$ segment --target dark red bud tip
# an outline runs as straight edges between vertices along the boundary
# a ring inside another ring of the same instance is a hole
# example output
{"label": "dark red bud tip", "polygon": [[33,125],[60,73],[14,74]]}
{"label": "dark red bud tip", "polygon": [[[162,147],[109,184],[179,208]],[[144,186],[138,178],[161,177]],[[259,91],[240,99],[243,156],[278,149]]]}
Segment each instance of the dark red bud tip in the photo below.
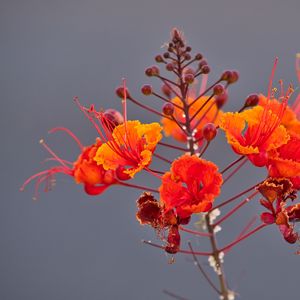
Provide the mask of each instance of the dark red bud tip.
{"label": "dark red bud tip", "polygon": [[161,90],[164,95],[169,98],[173,97],[172,96],[172,91],[165,83],[163,86],[162,84]]}
{"label": "dark red bud tip", "polygon": [[186,52],[191,52],[192,50],[193,49],[189,46],[186,47]]}
{"label": "dark red bud tip", "polygon": [[165,105],[164,103],[162,110],[164,114],[169,116],[173,115],[174,111],[174,105],[171,103],[166,103]]}
{"label": "dark red bud tip", "polygon": [[238,81],[239,77],[239,73],[236,71],[232,71],[230,76],[229,76],[228,80],[227,80],[229,84],[232,84]]}
{"label": "dark red bud tip", "polygon": [[145,85],[141,88],[141,92],[145,95],[148,96],[152,94],[153,90],[151,85],[145,84],[147,85]]}
{"label": "dark red bud tip", "polygon": [[224,89],[223,85],[219,84],[217,84],[213,89],[214,96],[215,95],[220,95],[224,93]]}
{"label": "dark red bud tip", "polygon": [[145,70],[145,74],[150,77],[159,75],[160,73],[159,68],[156,66],[151,66],[153,67],[149,67]]}
{"label": "dark red bud tip", "polygon": [[106,125],[113,127],[117,126],[123,123],[124,121],[123,115],[118,111],[114,109],[108,109],[104,111],[104,122],[105,122],[109,123]]}
{"label": "dark red bud tip", "polygon": [[170,53],[166,52],[163,54],[164,59],[165,57],[167,60],[170,56]]}
{"label": "dark red bud tip", "polygon": [[218,108],[219,109],[224,106],[228,99],[228,95],[225,89],[224,92],[221,94],[217,96],[216,95],[215,102]]}
{"label": "dark red bud tip", "polygon": [[[115,90],[116,94],[119,98],[124,99],[124,88],[125,87],[121,86],[119,87]],[[126,89],[126,95],[129,99],[130,95],[128,89],[126,87],[125,91]]]}
{"label": "dark red bud tip", "polygon": [[188,84],[192,84],[194,81],[194,75],[189,73],[187,74],[185,74],[184,77],[184,82]]}
{"label": "dark red bud tip", "polygon": [[259,98],[257,94],[252,94],[250,95],[246,98],[244,106],[246,107],[250,107],[255,106],[258,104],[259,100]]}
{"label": "dark red bud tip", "polygon": [[256,154],[252,154],[248,155],[249,160],[257,167],[262,167],[266,166],[266,165],[268,161],[268,153],[263,151]]}
{"label": "dark red bud tip", "polygon": [[165,61],[164,60],[162,56],[161,55],[157,55],[155,58],[155,60],[157,63],[161,63]]}
{"label": "dark red bud tip", "polygon": [[209,123],[205,124],[202,130],[203,137],[209,142],[214,139],[217,133],[217,129],[215,125],[212,123]]}
{"label": "dark red bud tip", "polygon": [[220,78],[220,79],[224,81],[228,81],[231,76],[232,76],[232,72],[227,70],[228,71],[224,71]]}
{"label": "dark red bud tip", "polygon": [[191,59],[191,55],[187,53],[187,55],[186,53],[184,57],[185,59],[186,60],[190,60]]}
{"label": "dark red bud tip", "polygon": [[154,76],[153,75],[152,72],[152,68],[150,67],[149,67],[145,70],[145,74],[150,77]]}
{"label": "dark red bud tip", "polygon": [[200,61],[198,65],[199,69],[202,69],[203,66],[208,65],[206,60],[202,60],[201,63]]}
{"label": "dark red bud tip", "polygon": [[195,60],[201,60],[203,57],[204,56],[200,53],[199,53],[195,55]]}
{"label": "dark red bud tip", "polygon": [[208,65],[204,65],[201,69],[202,73],[204,74],[208,74],[210,71],[210,67]]}
{"label": "dark red bud tip", "polygon": [[166,65],[166,69],[169,71],[173,71],[174,69],[174,64],[173,63],[169,63]]}
{"label": "dark red bud tip", "polygon": [[152,72],[153,76],[158,76],[160,73],[160,71],[158,67],[156,66],[152,66]]}

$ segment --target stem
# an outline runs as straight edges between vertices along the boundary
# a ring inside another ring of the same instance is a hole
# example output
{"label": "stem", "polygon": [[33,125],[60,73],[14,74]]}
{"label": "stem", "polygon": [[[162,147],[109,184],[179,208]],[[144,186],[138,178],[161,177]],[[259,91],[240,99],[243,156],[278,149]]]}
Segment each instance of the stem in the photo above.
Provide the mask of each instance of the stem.
{"label": "stem", "polygon": [[219,294],[221,294],[221,292],[220,292],[212,281],[206,273],[202,267],[196,256],[192,247],[191,242],[188,242],[188,245],[192,253],[195,265],[196,265],[204,277],[212,288]]}
{"label": "stem", "polygon": [[221,208],[223,206],[228,204],[237,199],[243,195],[249,192],[253,189],[259,184],[261,183],[258,183],[253,186],[247,189],[232,197],[218,205],[213,208],[213,210],[216,209]]}
{"label": "stem", "polygon": [[175,299],[180,300],[187,300],[189,299],[180,296],[174,293],[164,289],[163,292],[165,294]]}
{"label": "stem", "polygon": [[167,163],[171,164],[173,162],[160,155],[155,153],[153,153],[153,156],[156,157],[161,160]]}
{"label": "stem", "polygon": [[[213,227],[210,223],[210,217],[208,213],[205,218],[207,228],[210,235],[209,239],[211,244],[212,254],[215,260],[218,271],[218,275],[220,287],[220,295],[223,296],[222,300],[229,300],[228,295],[229,291],[227,286],[223,269],[219,256],[220,251],[218,250],[217,245],[216,238]],[[189,109],[201,96],[201,95],[192,102],[193,103],[188,104],[186,100],[187,91],[183,80],[181,63],[180,62],[180,57],[177,53],[178,63],[178,71],[180,75],[179,79],[180,83],[179,87],[182,95],[183,100],[183,105],[185,116],[185,121],[187,135],[188,145],[189,150],[191,155],[195,154],[194,145],[193,130],[189,113]],[[207,93],[212,87],[221,81],[219,80],[203,92],[203,94]],[[192,251],[192,256],[197,255],[197,253]]]}
{"label": "stem", "polygon": [[269,225],[267,224],[262,224],[260,225],[248,233],[244,235],[238,239],[229,244],[221,249],[220,251],[223,251],[221,252],[228,250],[230,248],[231,248],[240,242],[249,237],[258,231],[267,226]]}
{"label": "stem", "polygon": [[182,151],[186,151],[186,149],[181,147],[169,144],[162,142],[158,142],[159,145],[171,148],[177,150]]}
{"label": "stem", "polygon": [[220,219],[212,225],[215,227],[220,224],[237,211],[243,206],[247,203],[255,196],[258,194],[258,191],[256,191],[248,197],[246,198],[240,203],[236,206]]}
{"label": "stem", "polygon": [[[150,241],[142,240],[142,243],[146,244],[159,249],[165,250],[165,247],[154,243]],[[198,256],[210,256],[213,254],[210,252],[203,252],[195,251],[194,254]],[[180,249],[179,251],[178,249],[178,253],[188,254],[192,254],[192,252],[188,250],[184,250]]]}
{"label": "stem", "polygon": [[182,226],[179,226],[179,229],[182,231],[195,235],[203,237],[209,237],[210,235],[209,233],[196,231],[188,229]]}
{"label": "stem", "polygon": [[224,272],[222,263],[219,257],[219,253],[223,251],[224,250],[219,250],[217,246],[216,236],[215,235],[213,226],[210,223],[210,218],[208,213],[205,217],[206,225],[209,233],[211,234],[210,239],[213,257],[214,257],[217,269],[217,273],[219,281],[222,298],[224,300],[229,300],[228,295],[229,291],[227,285]]}
{"label": "stem", "polygon": [[148,191],[156,193],[159,193],[158,190],[143,186],[138,185],[130,184],[124,182],[118,181],[118,184],[121,185],[128,187],[139,189]]}
{"label": "stem", "polygon": [[222,174],[224,173],[236,164],[241,161],[244,157],[245,156],[242,156],[240,157],[231,163],[220,172]]}
{"label": "stem", "polygon": [[164,118],[165,118],[169,119],[173,121],[173,119],[166,115],[165,115],[154,109],[139,102],[130,96],[131,97],[127,96],[128,101],[129,100],[138,106],[140,106],[140,107],[153,113]]}

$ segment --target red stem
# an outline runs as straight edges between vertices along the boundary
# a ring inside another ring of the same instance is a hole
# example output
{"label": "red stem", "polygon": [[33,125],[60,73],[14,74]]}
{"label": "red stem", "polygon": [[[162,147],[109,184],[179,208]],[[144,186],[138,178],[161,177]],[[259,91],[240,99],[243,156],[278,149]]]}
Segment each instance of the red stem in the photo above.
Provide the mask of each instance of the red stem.
{"label": "red stem", "polygon": [[245,190],[241,192],[235,196],[234,196],[223,202],[215,207],[214,208],[214,209],[221,208],[223,206],[228,204],[237,199],[243,195],[249,192],[253,189],[259,184],[261,183],[258,183],[251,187],[246,190]]}
{"label": "red stem", "polygon": [[[151,241],[142,240],[142,242],[146,244],[154,247],[157,248],[164,250],[165,250],[165,247],[151,242]],[[196,255],[203,256],[209,256],[213,254],[210,252],[201,252],[197,251],[193,253]],[[177,252],[187,254],[192,254],[192,252],[188,250],[180,250]]]}
{"label": "red stem", "polygon": [[185,232],[195,235],[203,237],[208,237],[212,235],[210,234],[205,232],[201,232],[188,229],[182,226],[179,226],[179,229]]}
{"label": "red stem", "polygon": [[255,192],[245,199],[231,210],[225,215],[212,225],[215,227],[220,224],[237,211],[243,206],[251,200],[254,196],[258,194],[258,191],[255,191]]}
{"label": "red stem", "polygon": [[238,239],[227,245],[221,249],[219,250],[222,252],[226,251],[227,249],[231,248],[240,242],[244,240],[252,235],[263,228],[269,225],[267,224],[262,224],[260,225],[245,235],[244,235]]}
{"label": "red stem", "polygon": [[145,190],[156,193],[159,193],[158,190],[143,186],[131,184],[119,181],[118,180],[118,184],[122,185],[123,186],[134,188],[138,189]]}
{"label": "red stem", "polygon": [[219,172],[222,174],[224,173],[236,164],[241,161],[244,157],[245,156],[242,156],[240,157],[231,163],[227,166],[221,171]]}
{"label": "red stem", "polygon": [[186,151],[186,149],[181,147],[169,144],[162,142],[158,142],[159,145],[167,147],[178,150],[182,151]]}

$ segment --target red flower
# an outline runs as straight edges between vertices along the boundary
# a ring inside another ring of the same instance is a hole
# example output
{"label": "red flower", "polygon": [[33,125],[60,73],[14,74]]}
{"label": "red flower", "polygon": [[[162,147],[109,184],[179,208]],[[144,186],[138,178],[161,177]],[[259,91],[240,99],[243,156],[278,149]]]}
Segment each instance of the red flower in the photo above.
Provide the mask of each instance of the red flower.
{"label": "red flower", "polygon": [[268,209],[268,212],[263,212],[261,215],[261,220],[266,224],[276,224],[278,227],[285,240],[290,243],[295,243],[299,239],[299,235],[294,230],[294,222],[300,221],[300,203],[286,207],[286,203],[289,199],[294,200],[296,197],[295,190],[293,190],[290,180],[283,178],[269,178],[257,187],[259,192],[263,195],[265,199],[261,199],[261,203],[264,207]]}
{"label": "red flower", "polygon": [[175,209],[179,218],[185,218],[194,213],[205,212],[209,211],[215,198],[219,195],[222,182],[222,177],[218,170],[217,166],[211,162],[207,161],[196,156],[183,155],[172,163],[171,170],[163,175],[162,180],[162,184],[160,188],[161,203],[164,205],[166,210],[170,210]]}
{"label": "red flower", "polygon": [[50,154],[52,157],[48,160],[54,160],[59,164],[57,165],[33,175],[25,181],[20,190],[24,190],[25,186],[33,180],[36,180],[35,191],[35,198],[37,198],[40,185],[45,181],[45,191],[50,190],[54,182],[54,178],[57,173],[61,173],[73,177],[76,183],[79,183],[84,185],[85,192],[90,195],[98,195],[105,191],[109,186],[118,182],[116,175],[120,175],[121,179],[128,179],[128,176],[122,176],[122,169],[118,169],[116,172],[110,170],[108,171],[104,170],[103,166],[96,163],[94,157],[97,150],[101,145],[100,140],[96,139],[96,143],[87,147],[83,147],[77,137],[69,130],[65,128],[56,128],[51,131],[64,130],[77,142],[82,152],[74,163],[62,159],[57,155],[54,152],[42,139],[40,142],[43,146]]}
{"label": "red flower", "polygon": [[269,174],[272,177],[283,177],[290,178],[294,185],[294,188],[299,189],[300,187],[300,144],[300,135],[291,135],[291,137],[287,144],[283,145],[279,148],[269,153],[269,158],[268,162]]}

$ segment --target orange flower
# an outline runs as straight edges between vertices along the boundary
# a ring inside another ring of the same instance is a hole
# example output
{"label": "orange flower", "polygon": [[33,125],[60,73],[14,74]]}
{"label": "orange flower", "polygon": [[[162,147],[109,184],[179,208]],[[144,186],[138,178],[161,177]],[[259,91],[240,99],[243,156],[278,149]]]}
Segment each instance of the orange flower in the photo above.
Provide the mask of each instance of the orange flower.
{"label": "orange flower", "polygon": [[[288,132],[290,132],[294,134],[300,134],[300,126],[299,115],[298,117],[296,113],[300,108],[300,96],[298,101],[297,99],[292,106],[287,106],[284,113],[281,121],[281,125],[282,125],[286,128]],[[280,110],[280,107],[281,103],[276,99],[274,98],[269,101],[269,107],[275,114],[275,112]],[[267,106],[268,100],[264,95],[260,94],[259,97],[259,105],[263,107]],[[299,108],[297,108],[297,102],[299,102],[298,104]]]}
{"label": "orange flower", "polygon": [[[105,191],[110,185],[117,183],[116,174],[114,171],[108,171],[104,170],[103,166],[97,164],[93,159],[93,158],[97,150],[101,145],[101,141],[97,139],[95,144],[84,148],[77,137],[69,130],[65,128],[56,128],[52,131],[62,130],[65,131],[75,139],[81,149],[81,153],[74,163],[62,159],[54,153],[52,149],[42,140],[40,142],[42,145],[49,153],[52,157],[48,160],[54,160],[60,164],[50,168],[33,175],[25,181],[21,188],[22,191],[27,184],[36,179],[35,192],[35,198],[37,198],[40,185],[44,182],[46,183],[45,191],[50,190],[54,182],[54,176],[58,173],[62,173],[67,175],[73,177],[76,183],[80,183],[84,185],[85,192],[90,195],[98,195]],[[122,170],[118,170],[118,172],[122,177]]]}
{"label": "orange flower", "polygon": [[138,121],[125,121],[125,123],[115,127],[109,136],[106,143],[102,144],[97,151],[94,159],[98,165],[103,165],[104,170],[115,170],[120,166],[126,168],[123,172],[133,178],[135,174],[140,171],[151,163],[152,155],[158,142],[159,142],[162,137],[161,132],[162,128],[158,123],[142,124]]}
{"label": "orange flower", "polygon": [[270,105],[270,100],[265,107],[258,106],[240,113],[225,113],[221,119],[220,123],[220,127],[225,131],[228,142],[236,153],[243,155],[247,155],[253,164],[257,166],[264,166],[267,162],[267,152],[277,148],[287,143],[289,136],[284,126],[280,125],[286,106],[286,102],[284,101],[280,104],[279,108],[276,112],[271,110]]}
{"label": "orange flower", "polygon": [[269,175],[273,177],[284,177],[289,178],[293,183],[295,188],[300,189],[299,181],[300,183],[300,135],[291,135],[291,137],[287,144],[283,145],[277,149],[269,153],[269,162],[268,160]]}
{"label": "orange flower", "polygon": [[177,215],[181,218],[185,218],[194,213],[205,212],[209,211],[215,198],[219,195],[222,182],[222,177],[218,170],[217,166],[211,162],[207,161],[196,156],[183,155],[172,163],[171,170],[163,175],[162,180],[162,184],[160,188],[160,199],[166,210],[176,209]]}
{"label": "orange flower", "polygon": [[[191,122],[191,126],[194,127],[201,118],[201,122],[197,125],[195,135],[195,139],[197,140],[201,139],[202,135],[202,129],[205,124],[210,123],[218,123],[219,117],[217,105],[213,104],[211,108],[208,110],[209,106],[214,102],[214,98],[211,98],[209,104],[204,107]],[[164,130],[166,136],[171,136],[180,142],[187,142],[187,137],[174,121],[167,118],[162,118],[161,122],[162,122]],[[173,115],[176,120],[183,123],[185,122],[185,117],[181,108],[179,107],[183,107],[182,101],[178,97],[174,97],[171,101],[174,105],[174,113]],[[189,109],[190,116],[193,116],[201,107],[205,103],[209,97],[207,96],[203,96],[196,101]],[[188,97],[188,103],[192,103],[195,97]]]}

